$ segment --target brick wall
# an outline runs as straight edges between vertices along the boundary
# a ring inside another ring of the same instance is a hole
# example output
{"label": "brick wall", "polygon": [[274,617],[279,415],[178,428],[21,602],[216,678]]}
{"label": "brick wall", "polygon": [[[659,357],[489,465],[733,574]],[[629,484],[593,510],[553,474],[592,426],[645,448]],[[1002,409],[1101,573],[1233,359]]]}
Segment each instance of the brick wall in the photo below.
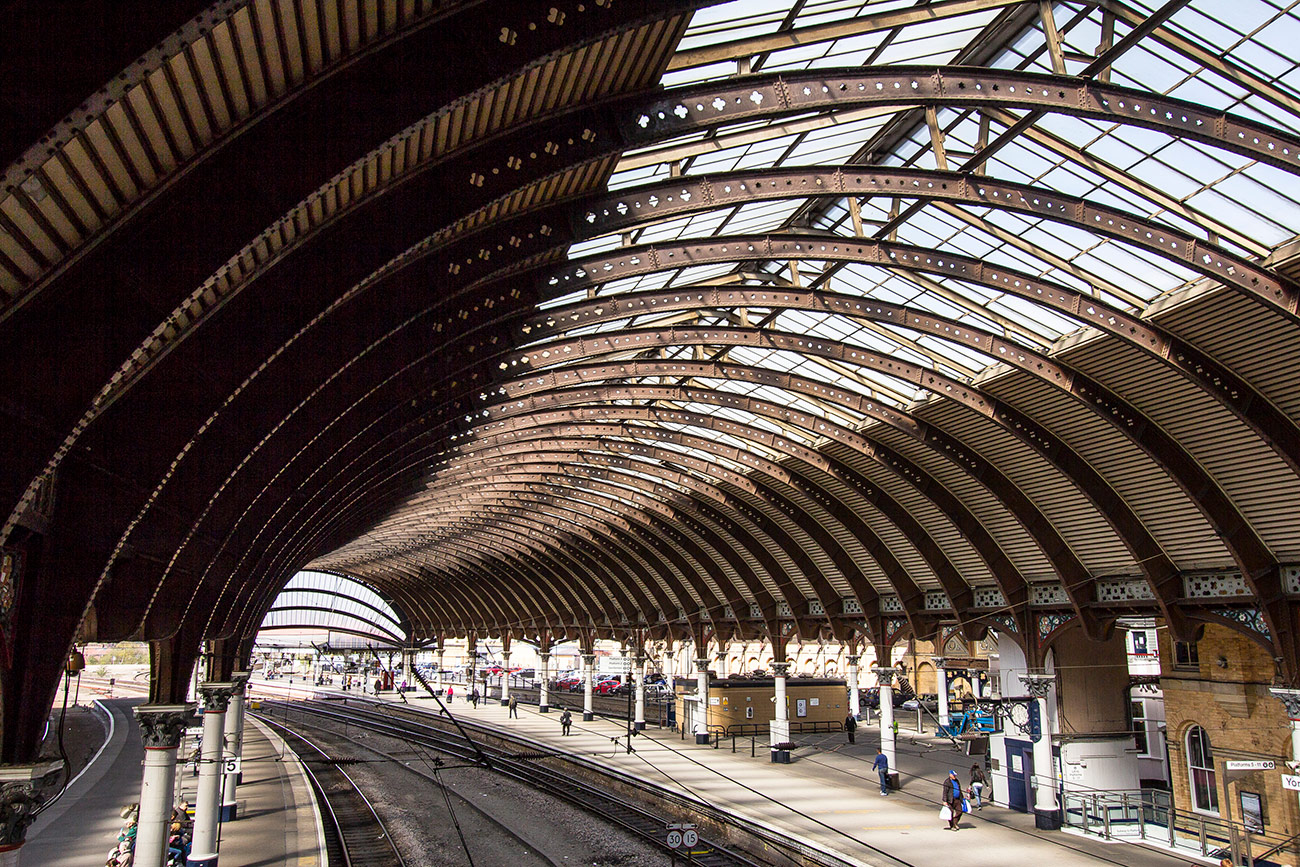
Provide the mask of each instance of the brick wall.
{"label": "brick wall", "polygon": [[[1174,647],[1167,630],[1160,630],[1161,684],[1164,695],[1170,765],[1175,807],[1190,812],[1192,805],[1186,750],[1187,732],[1194,724],[1204,728],[1210,740],[1215,768],[1220,817],[1241,823],[1241,791],[1258,794],[1262,799],[1266,834],[1275,843],[1300,832],[1300,806],[1297,793],[1281,789],[1281,774],[1287,770],[1283,762],[1290,759],[1290,727],[1283,705],[1267,693],[1274,676],[1274,664],[1267,651],[1240,633],[1225,627],[1209,625],[1196,646],[1200,662],[1194,667],[1176,668]],[[1223,763],[1229,760],[1271,760],[1277,761],[1277,770],[1228,774]],[[1298,863],[1294,847],[1289,851],[1269,858],[1290,866]]]}

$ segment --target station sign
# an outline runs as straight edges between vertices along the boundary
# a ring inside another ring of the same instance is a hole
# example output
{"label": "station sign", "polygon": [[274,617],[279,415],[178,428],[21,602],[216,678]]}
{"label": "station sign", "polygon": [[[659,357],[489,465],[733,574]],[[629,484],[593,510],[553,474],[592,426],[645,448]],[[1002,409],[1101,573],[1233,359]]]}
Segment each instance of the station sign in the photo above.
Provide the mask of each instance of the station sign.
{"label": "station sign", "polygon": [[1283,774],[1281,777],[1282,787],[1285,790],[1295,791],[1300,792],[1300,776]]}
{"label": "station sign", "polygon": [[238,756],[229,756],[223,758],[223,773],[229,775],[242,773],[242,758]]}
{"label": "station sign", "polygon": [[1276,767],[1276,762],[1271,760],[1230,760],[1225,762],[1225,767],[1227,771],[1263,771],[1274,770]]}

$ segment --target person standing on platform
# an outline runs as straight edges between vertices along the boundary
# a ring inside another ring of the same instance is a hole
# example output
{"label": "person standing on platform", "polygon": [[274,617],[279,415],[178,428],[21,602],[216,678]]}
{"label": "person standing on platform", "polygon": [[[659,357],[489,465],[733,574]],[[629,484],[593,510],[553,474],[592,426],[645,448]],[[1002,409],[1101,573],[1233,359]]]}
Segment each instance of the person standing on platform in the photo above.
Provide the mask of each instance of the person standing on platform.
{"label": "person standing on platform", "polygon": [[474,709],[477,709],[479,700],[479,694],[476,687],[472,691],[470,695],[470,701]]}
{"label": "person standing on platform", "polygon": [[880,793],[883,797],[889,794],[889,775],[890,769],[888,759],[882,748],[878,748],[878,752],[872,767],[878,773],[880,784]]}
{"label": "person standing on platform", "polygon": [[453,687],[449,686],[448,685],[446,693],[447,702],[448,704],[452,703],[453,699],[454,692]]}
{"label": "person standing on platform", "polygon": [[561,715],[559,720],[562,728],[562,736],[569,736],[572,722],[572,717],[569,710],[566,708]]}
{"label": "person standing on platform", "polygon": [[855,733],[857,726],[857,721],[854,715],[850,713],[846,718],[845,723],[845,731],[847,732],[848,744],[855,744]]}
{"label": "person standing on platform", "polygon": [[508,703],[509,717],[517,719],[518,718],[517,707],[517,699],[514,695],[510,695]]}

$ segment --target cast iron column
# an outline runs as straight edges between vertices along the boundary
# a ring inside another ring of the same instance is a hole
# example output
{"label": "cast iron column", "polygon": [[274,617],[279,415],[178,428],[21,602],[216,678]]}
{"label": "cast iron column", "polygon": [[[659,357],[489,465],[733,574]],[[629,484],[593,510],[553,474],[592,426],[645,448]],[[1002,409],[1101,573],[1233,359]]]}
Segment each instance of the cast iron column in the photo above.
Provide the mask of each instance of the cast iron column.
{"label": "cast iron column", "polygon": [[881,748],[888,762],[891,788],[898,788],[899,776],[896,760],[896,734],[894,726],[894,712],[892,690],[892,680],[897,672],[892,666],[877,666],[872,669],[878,680]]}
{"label": "cast iron column", "polygon": [[1055,675],[1043,673],[1022,673],[1017,675],[1037,704],[1039,724],[1038,738],[1034,738],[1032,728],[1029,736],[1033,744],[1034,776],[1036,785],[1034,811],[1037,828],[1047,830],[1060,829],[1061,817],[1057,799],[1052,749],[1052,734],[1049,723],[1047,696],[1055,681]]}
{"label": "cast iron column", "polygon": [[770,724],[770,739],[771,761],[784,763],[788,761],[789,750],[782,745],[789,743],[790,735],[787,696],[787,677],[790,666],[790,662],[773,662],[774,682],[775,691],[774,698],[774,717]]}
{"label": "cast iron column", "polygon": [[634,730],[642,731],[646,728],[645,717],[645,677],[646,657],[639,649],[634,661],[635,705]]}
{"label": "cast iron column", "polygon": [[707,724],[709,693],[709,662],[707,658],[696,658],[697,678],[697,710],[693,728],[696,744],[707,744],[709,739]]}
{"label": "cast iron column", "polygon": [[236,687],[232,682],[202,683],[198,690],[204,701],[203,730],[199,766],[199,779],[196,797],[192,844],[192,851],[188,861],[189,867],[214,867],[218,862],[217,841],[220,807],[220,790],[223,777],[222,770],[224,722],[230,698]]}
{"label": "cast iron column", "polygon": [[583,721],[590,721],[594,720],[593,703],[593,672],[595,664],[595,653],[590,653],[582,654],[583,664],[584,702]]}
{"label": "cast iron column", "polygon": [[510,652],[508,648],[503,648],[503,659],[500,689],[500,705],[507,706],[509,702]]}
{"label": "cast iron column", "polygon": [[55,783],[55,775],[63,766],[61,759],[30,765],[0,765],[0,867],[16,867],[27,830],[36,817],[35,811],[43,800],[42,791]]}
{"label": "cast iron column", "polygon": [[[242,741],[244,718],[245,689],[249,676],[249,672],[232,672],[232,681],[235,687],[225,719],[224,727],[225,745],[225,755],[242,758]],[[242,777],[242,773],[234,772],[226,772],[224,782],[220,818],[221,822],[233,821],[237,815],[237,787]]]}
{"label": "cast iron column", "polygon": [[945,657],[931,657],[936,669],[936,685],[938,697],[938,712],[939,724],[947,729],[950,723],[950,717],[947,682],[946,661]]}
{"label": "cast iron column", "polygon": [[549,671],[550,653],[543,652],[539,654],[540,663],[539,694],[539,713],[549,713]]}
{"label": "cast iron column", "polygon": [[849,695],[849,711],[855,718],[860,714],[861,708],[859,680],[859,673],[860,657],[856,655],[849,655],[847,659],[847,675]]}
{"label": "cast iron column", "polygon": [[145,752],[134,858],[134,867],[162,867],[166,862],[168,833],[173,809],[175,777],[179,745],[185,729],[195,712],[196,704],[137,706],[134,711],[141,729]]}

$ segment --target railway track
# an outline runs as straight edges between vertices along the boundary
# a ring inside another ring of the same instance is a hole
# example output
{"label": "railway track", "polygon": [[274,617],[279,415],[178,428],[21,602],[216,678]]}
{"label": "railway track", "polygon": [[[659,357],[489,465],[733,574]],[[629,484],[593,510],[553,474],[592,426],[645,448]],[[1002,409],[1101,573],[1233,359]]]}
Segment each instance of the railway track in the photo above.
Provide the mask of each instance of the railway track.
{"label": "railway track", "polygon": [[321,807],[329,864],[347,867],[405,867],[405,861],[374,808],[352,779],[324,749],[301,734],[279,722],[262,716],[262,720],[275,727],[287,744],[297,755],[315,792]]}
{"label": "railway track", "polygon": [[[492,769],[531,787],[574,804],[612,822],[667,852],[668,825],[673,821],[572,776],[565,767],[552,768],[542,762],[562,754],[547,752],[518,753],[485,743],[470,745],[460,736],[387,704],[381,709],[334,702],[310,701],[288,702],[264,701],[262,709],[286,721],[285,714],[302,715],[296,722],[312,726],[309,718],[327,720],[385,735],[437,751],[468,763],[482,764],[484,757]],[[690,853],[690,863],[702,867],[763,867],[773,862],[756,860],[740,852],[702,835]],[[677,849],[676,856],[686,856],[684,849]]]}

